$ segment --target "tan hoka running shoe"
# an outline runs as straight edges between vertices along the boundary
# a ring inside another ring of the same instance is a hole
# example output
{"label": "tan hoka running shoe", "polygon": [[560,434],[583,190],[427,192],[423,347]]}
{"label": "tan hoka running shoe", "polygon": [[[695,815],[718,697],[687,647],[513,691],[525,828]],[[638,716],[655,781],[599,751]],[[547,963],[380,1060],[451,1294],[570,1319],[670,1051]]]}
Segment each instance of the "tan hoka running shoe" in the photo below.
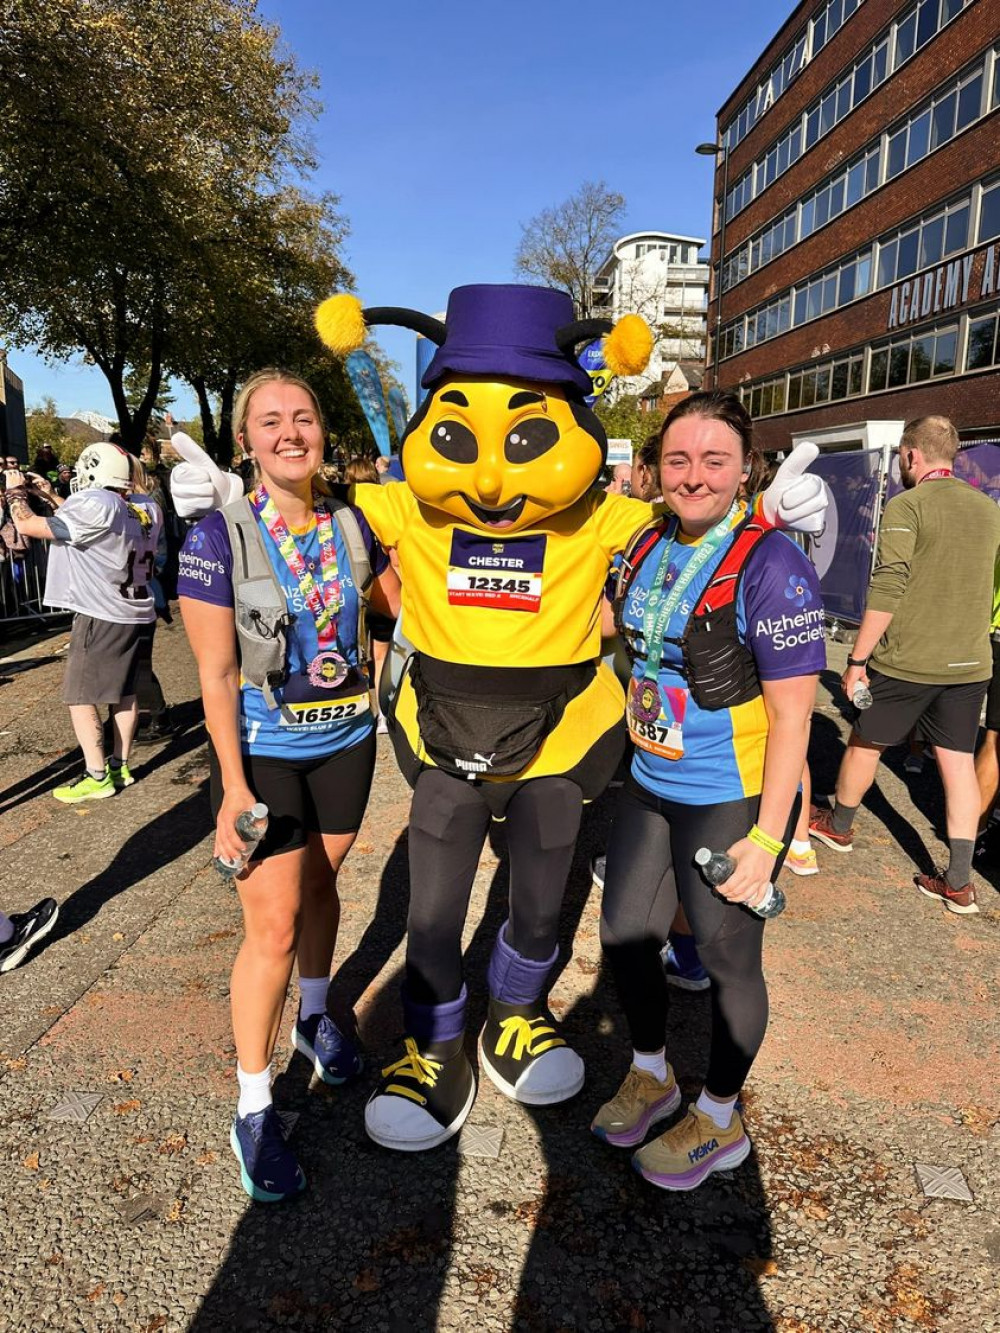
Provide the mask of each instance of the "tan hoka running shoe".
{"label": "tan hoka running shoe", "polygon": [[695,1189],[712,1171],[732,1169],[745,1160],[752,1148],[738,1112],[734,1109],[729,1127],[721,1131],[712,1119],[692,1104],[686,1117],[668,1131],[644,1146],[632,1158],[633,1165],[643,1178],[660,1188],[683,1191]]}
{"label": "tan hoka running shoe", "polygon": [[623,1083],[614,1097],[600,1108],[591,1126],[592,1133],[613,1146],[631,1147],[641,1142],[653,1124],[669,1117],[680,1106],[681,1096],[671,1066],[667,1064],[667,1079],[663,1083],[653,1075],[632,1065]]}

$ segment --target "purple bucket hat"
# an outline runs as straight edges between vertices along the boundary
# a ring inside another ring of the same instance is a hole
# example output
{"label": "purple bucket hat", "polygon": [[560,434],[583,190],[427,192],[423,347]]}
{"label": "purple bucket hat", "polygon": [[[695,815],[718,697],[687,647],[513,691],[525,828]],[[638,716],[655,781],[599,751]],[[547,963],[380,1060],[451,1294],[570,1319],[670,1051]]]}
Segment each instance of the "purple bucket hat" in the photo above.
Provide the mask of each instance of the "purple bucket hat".
{"label": "purple bucket hat", "polygon": [[591,377],[579,366],[573,353],[561,349],[556,340],[557,331],[573,325],[575,318],[571,297],[560,290],[517,284],[474,284],[454,288],[449,298],[445,325],[446,335],[422,378],[422,387],[431,389],[446,375],[486,375],[571,386],[583,394],[591,393]]}

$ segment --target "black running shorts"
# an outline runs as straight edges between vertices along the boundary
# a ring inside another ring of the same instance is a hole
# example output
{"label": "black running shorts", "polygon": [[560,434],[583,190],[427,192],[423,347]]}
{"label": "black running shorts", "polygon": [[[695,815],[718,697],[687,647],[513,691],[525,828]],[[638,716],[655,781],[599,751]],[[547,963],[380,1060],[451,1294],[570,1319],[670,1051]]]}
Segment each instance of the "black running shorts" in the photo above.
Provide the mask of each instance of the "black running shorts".
{"label": "black running shorts", "polygon": [[[251,859],[255,861],[306,846],[309,833],[346,834],[356,832],[362,821],[370,792],[375,764],[376,740],[373,731],[357,745],[328,757],[308,760],[289,760],[263,756],[244,755],[244,767],[248,785],[258,800],[268,806],[268,831]],[[210,794],[213,818],[217,818],[223,799],[221,774],[216,753],[210,741]]]}
{"label": "black running shorts", "polygon": [[860,712],[854,727],[861,739],[873,745],[888,746],[902,743],[919,723],[919,736],[930,744],[958,752],[975,753],[981,710],[989,681],[948,685],[929,685],[888,677],[870,667],[868,674],[873,703],[869,709]]}
{"label": "black running shorts", "polygon": [[993,675],[988,687],[986,706],[985,725],[988,730],[1000,732],[1000,644],[995,637],[992,642]]}
{"label": "black running shorts", "polygon": [[78,612],[74,617],[62,691],[63,702],[69,705],[115,705],[136,694],[136,681],[141,655],[150,656],[155,622],[147,624],[125,624],[100,620]]}

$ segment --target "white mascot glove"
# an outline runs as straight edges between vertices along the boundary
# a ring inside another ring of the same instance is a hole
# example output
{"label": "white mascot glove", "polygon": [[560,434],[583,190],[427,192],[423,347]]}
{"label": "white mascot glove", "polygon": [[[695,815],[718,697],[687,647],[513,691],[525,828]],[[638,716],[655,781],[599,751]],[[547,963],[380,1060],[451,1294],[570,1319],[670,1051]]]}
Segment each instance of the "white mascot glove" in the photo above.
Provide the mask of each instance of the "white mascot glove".
{"label": "white mascot glove", "polygon": [[171,436],[171,445],[184,461],[170,471],[169,486],[176,513],[184,519],[197,519],[239,498],[243,493],[243,481],[238,475],[223,472],[202,448],[185,432],[174,432]]}
{"label": "white mascot glove", "polygon": [[819,454],[819,448],[813,443],[804,441],[797,445],[779,467],[773,480],[761,498],[763,516],[775,527],[792,529],[803,533],[818,534],[824,530],[829,499],[821,477],[807,473],[807,469]]}

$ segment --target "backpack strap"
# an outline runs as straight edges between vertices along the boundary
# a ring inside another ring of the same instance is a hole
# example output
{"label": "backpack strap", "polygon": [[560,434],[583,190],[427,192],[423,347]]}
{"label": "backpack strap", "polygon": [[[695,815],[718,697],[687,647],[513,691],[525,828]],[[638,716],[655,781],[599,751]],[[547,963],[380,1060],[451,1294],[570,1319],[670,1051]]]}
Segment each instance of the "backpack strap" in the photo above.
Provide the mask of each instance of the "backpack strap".
{"label": "backpack strap", "polygon": [[[270,580],[281,601],[285,602],[285,592],[273,569],[256,516],[248,496],[243,495],[220,510],[226,524],[232,553],[234,597],[240,584],[256,580]],[[282,684],[285,678],[285,654],[287,650],[287,631],[293,619],[289,613],[284,624],[281,641],[281,669],[267,672],[259,686],[269,710],[279,708],[273,692],[274,687]]]}
{"label": "backpack strap", "polygon": [[753,551],[761,540],[777,530],[760,522],[751,515],[746,518],[737,530],[732,544],[698,599],[691,615],[691,619],[701,618],[723,609],[735,600],[744,570]]}
{"label": "backpack strap", "polygon": [[367,668],[368,664],[367,643],[367,613],[374,576],[369,553],[356,515],[350,505],[334,497],[326,497],[325,501],[339,530],[347,553],[351,576],[358,598],[357,648],[359,664]]}
{"label": "backpack strap", "polygon": [[624,623],[623,610],[626,598],[643,563],[650,553],[665,536],[674,516],[668,515],[655,521],[641,530],[633,537],[623,553],[617,574],[613,604],[613,610],[615,629],[631,662],[636,660]]}

